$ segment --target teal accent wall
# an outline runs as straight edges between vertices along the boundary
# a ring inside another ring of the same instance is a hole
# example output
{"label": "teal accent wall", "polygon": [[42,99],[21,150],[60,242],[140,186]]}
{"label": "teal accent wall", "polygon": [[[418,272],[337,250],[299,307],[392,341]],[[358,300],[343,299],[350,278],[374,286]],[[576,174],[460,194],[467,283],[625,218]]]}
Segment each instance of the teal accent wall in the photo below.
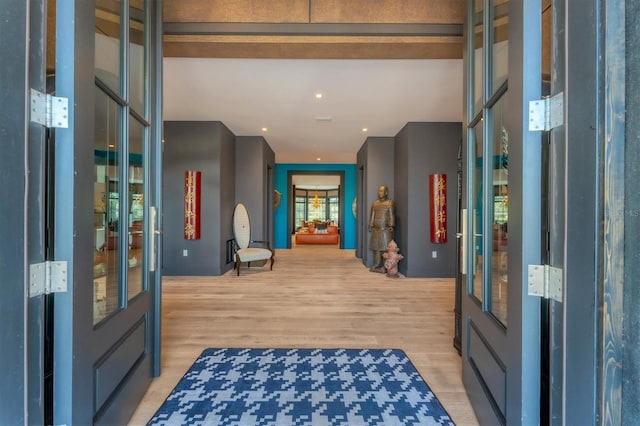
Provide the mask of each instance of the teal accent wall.
{"label": "teal accent wall", "polygon": [[287,238],[291,237],[287,225],[287,207],[289,202],[288,198],[287,177],[289,171],[335,171],[344,172],[345,176],[345,186],[344,190],[345,196],[341,201],[343,204],[344,218],[341,218],[344,239],[343,244],[345,249],[355,249],[356,220],[352,211],[352,204],[356,194],[356,164],[309,164],[287,163],[277,163],[275,166],[275,189],[282,193],[280,206],[276,210],[274,216],[275,224],[274,245],[276,249],[283,249],[287,247]]}

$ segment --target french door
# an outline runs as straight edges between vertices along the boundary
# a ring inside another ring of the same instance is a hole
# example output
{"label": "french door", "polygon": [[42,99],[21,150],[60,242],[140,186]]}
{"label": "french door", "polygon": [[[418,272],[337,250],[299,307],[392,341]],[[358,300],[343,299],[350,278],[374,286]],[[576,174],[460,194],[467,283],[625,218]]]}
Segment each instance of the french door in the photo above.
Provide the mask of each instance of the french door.
{"label": "french door", "polygon": [[541,87],[541,1],[473,0],[467,2],[466,31],[467,48],[465,52],[466,76],[466,112],[464,208],[462,245],[466,250],[462,264],[463,291],[461,295],[462,357],[463,381],[481,424],[538,424],[540,409],[540,299],[527,295],[527,265],[540,263],[541,249],[541,133],[529,132],[524,117],[528,111],[528,101],[540,98]]}
{"label": "french door", "polygon": [[53,424],[124,424],[133,412],[154,374],[158,374],[159,346],[159,275],[157,261],[158,227],[160,152],[160,50],[155,48],[161,41],[161,2],[144,0],[52,1],[55,26],[55,93],[69,99],[69,126],[55,130],[53,193],[53,252],[56,261],[66,261],[68,290],[54,295],[53,332]]}

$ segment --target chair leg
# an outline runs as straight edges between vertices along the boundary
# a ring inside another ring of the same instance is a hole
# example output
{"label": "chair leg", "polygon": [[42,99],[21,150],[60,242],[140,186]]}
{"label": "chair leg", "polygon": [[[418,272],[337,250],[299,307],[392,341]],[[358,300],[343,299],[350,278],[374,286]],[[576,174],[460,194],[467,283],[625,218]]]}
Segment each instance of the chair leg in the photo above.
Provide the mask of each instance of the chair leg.
{"label": "chair leg", "polygon": [[273,265],[275,260],[276,259],[272,256],[270,260],[271,260],[270,269],[271,270],[273,269]]}
{"label": "chair leg", "polygon": [[236,271],[237,269],[237,276],[241,275],[240,274],[240,267],[241,263],[238,258],[237,260],[236,258],[235,267]]}

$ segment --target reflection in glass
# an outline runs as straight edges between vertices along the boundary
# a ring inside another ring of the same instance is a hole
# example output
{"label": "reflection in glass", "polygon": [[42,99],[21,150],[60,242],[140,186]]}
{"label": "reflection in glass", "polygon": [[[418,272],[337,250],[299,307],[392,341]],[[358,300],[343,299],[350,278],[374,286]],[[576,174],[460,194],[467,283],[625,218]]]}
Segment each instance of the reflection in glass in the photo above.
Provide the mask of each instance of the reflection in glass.
{"label": "reflection in glass", "polygon": [[508,134],[505,126],[506,120],[505,115],[507,108],[507,97],[505,93],[493,108],[493,142],[492,146],[493,164],[492,182],[493,194],[493,206],[489,206],[493,212],[492,229],[493,239],[491,279],[491,299],[490,310],[496,318],[507,326],[507,299],[508,269],[507,238],[509,210],[508,175]]}
{"label": "reflection in glass", "polygon": [[119,0],[96,0],[95,19],[95,75],[104,83],[116,93],[121,95],[122,91],[120,78],[121,72],[121,63],[122,45],[120,35],[121,5]]}
{"label": "reflection in glass", "polygon": [[473,22],[473,61],[472,65],[473,71],[473,92],[474,96],[473,101],[474,108],[473,115],[477,115],[481,109],[483,104],[483,57],[484,53],[483,44],[484,29],[483,24],[483,4],[484,0],[474,0],[474,6],[472,18]]}
{"label": "reflection in glass", "polygon": [[129,242],[128,265],[129,269],[128,278],[128,301],[143,290],[145,271],[143,266],[145,233],[144,218],[144,144],[145,138],[144,126],[133,117],[130,117],[129,148],[129,193],[128,226]]}
{"label": "reflection in glass", "polygon": [[473,178],[473,192],[474,212],[471,225],[469,229],[473,236],[473,260],[471,273],[473,277],[471,293],[480,301],[482,301],[483,265],[483,250],[482,225],[484,205],[483,200],[483,150],[484,146],[483,139],[483,122],[481,119],[473,130],[474,152],[475,155],[472,174]]}
{"label": "reflection in glass", "polygon": [[493,0],[492,41],[492,48],[491,52],[492,60],[492,92],[495,92],[507,78],[508,74],[508,28],[509,21],[508,12],[509,4],[508,0]]}
{"label": "reflection in glass", "polygon": [[551,74],[551,65],[552,43],[552,15],[551,0],[543,0],[542,27],[542,63],[541,61],[543,86],[542,95],[544,96],[550,94]]}
{"label": "reflection in glass", "polygon": [[119,244],[118,240],[121,228],[119,217],[119,184],[120,166],[118,158],[119,137],[121,125],[119,118],[119,106],[100,89],[96,88],[94,159],[94,249],[94,288],[93,299],[94,325],[120,307],[120,281]]}
{"label": "reflection in glass", "polygon": [[129,26],[130,41],[129,46],[129,66],[130,106],[142,116],[145,116],[144,105],[145,69],[145,5],[145,0],[130,0],[129,15],[130,13]]}

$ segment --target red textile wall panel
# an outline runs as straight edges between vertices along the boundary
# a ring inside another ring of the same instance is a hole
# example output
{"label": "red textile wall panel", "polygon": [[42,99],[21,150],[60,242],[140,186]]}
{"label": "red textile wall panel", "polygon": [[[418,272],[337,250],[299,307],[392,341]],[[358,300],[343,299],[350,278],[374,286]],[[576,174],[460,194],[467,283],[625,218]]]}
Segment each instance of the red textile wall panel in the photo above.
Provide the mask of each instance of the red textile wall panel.
{"label": "red textile wall panel", "polygon": [[201,171],[185,171],[185,179],[184,218],[184,238],[187,240],[195,240],[200,239],[200,224],[201,188]]}
{"label": "red textile wall panel", "polygon": [[431,243],[447,243],[446,192],[446,174],[431,174],[429,178],[430,230]]}

